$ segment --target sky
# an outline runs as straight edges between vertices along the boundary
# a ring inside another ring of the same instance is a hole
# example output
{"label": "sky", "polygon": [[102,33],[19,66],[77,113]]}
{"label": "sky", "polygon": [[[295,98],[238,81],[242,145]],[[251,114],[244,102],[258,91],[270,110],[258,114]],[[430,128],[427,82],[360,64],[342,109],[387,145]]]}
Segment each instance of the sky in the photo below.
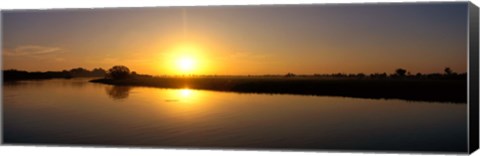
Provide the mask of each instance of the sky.
{"label": "sky", "polygon": [[396,68],[403,68],[413,73],[428,73],[443,72],[444,67],[449,67],[455,72],[467,72],[467,3],[461,1],[455,3],[411,3],[389,4],[340,4],[227,6],[167,7],[141,8],[28,10],[16,10],[2,11],[2,47],[3,69],[15,69],[31,71],[55,71],[80,67],[91,69],[99,67],[107,69],[115,65],[125,65],[137,73],[157,75],[203,74],[208,75],[245,75],[284,74],[290,72],[298,74],[359,73],[393,73]]}

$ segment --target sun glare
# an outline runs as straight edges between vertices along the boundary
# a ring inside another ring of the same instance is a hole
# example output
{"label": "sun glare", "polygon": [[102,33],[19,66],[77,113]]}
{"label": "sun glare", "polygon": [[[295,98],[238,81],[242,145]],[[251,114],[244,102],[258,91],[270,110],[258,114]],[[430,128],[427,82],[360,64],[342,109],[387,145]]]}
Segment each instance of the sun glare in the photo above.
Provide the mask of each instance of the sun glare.
{"label": "sun glare", "polygon": [[207,55],[208,55],[201,46],[192,44],[179,44],[175,45],[165,53],[158,56],[164,61],[159,61],[163,64],[160,65],[162,71],[166,71],[165,73],[176,75],[180,75],[184,76],[191,75],[203,74],[204,72],[210,70],[207,68],[209,63]]}
{"label": "sun glare", "polygon": [[181,97],[185,98],[190,96],[191,94],[191,90],[187,88],[186,89],[182,89],[180,93],[181,93]]}
{"label": "sun glare", "polygon": [[186,72],[190,72],[194,69],[195,63],[195,61],[191,58],[180,58],[177,63],[178,63],[178,66],[181,71]]}

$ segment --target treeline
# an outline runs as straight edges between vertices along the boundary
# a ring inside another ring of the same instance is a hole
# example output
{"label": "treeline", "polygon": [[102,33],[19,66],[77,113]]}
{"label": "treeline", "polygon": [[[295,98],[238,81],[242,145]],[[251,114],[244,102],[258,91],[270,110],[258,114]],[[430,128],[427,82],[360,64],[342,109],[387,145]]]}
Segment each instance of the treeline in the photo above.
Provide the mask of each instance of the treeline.
{"label": "treeline", "polygon": [[[109,69],[105,78],[92,80],[89,82],[108,84],[118,86],[143,86],[165,88],[184,88],[187,86],[192,89],[199,89],[221,91],[244,93],[279,94],[313,95],[316,96],[337,96],[363,98],[384,99],[400,99],[418,101],[451,102],[456,103],[466,103],[467,92],[467,84],[466,73],[460,74],[454,73],[448,68],[445,73],[429,74],[410,74],[406,69],[397,69],[394,73],[389,75],[385,73],[368,75],[362,74],[335,74],[313,75],[297,75],[290,73],[283,75],[232,76],[197,76],[182,77],[141,75],[130,71],[128,67],[124,66],[115,66]],[[332,78],[317,78],[319,77],[334,77]]]}
{"label": "treeline", "polygon": [[91,71],[83,68],[74,68],[70,70],[57,71],[37,72],[31,72],[13,69],[5,70],[3,72],[3,80],[6,81],[27,80],[43,79],[60,78],[64,78],[85,77],[105,77],[107,73],[105,69],[99,68],[95,68]]}
{"label": "treeline", "polygon": [[[39,72],[30,72],[13,69],[3,71],[4,81],[24,80],[39,79],[62,78],[85,77],[103,77],[111,79],[120,79],[140,77],[148,78],[157,77],[171,77],[169,76],[155,76],[143,74],[138,74],[125,66],[118,65],[111,67],[108,71],[101,68],[95,68],[91,71],[83,68],[74,68],[70,70]],[[426,74],[422,73],[417,73],[413,74],[405,69],[399,68],[392,73],[387,73],[385,72],[381,73],[363,74],[365,73],[349,74],[341,73],[323,74],[298,75],[290,72],[284,75],[251,75],[235,76],[238,77],[285,77],[287,78],[302,77],[330,79],[371,79],[375,80],[390,79],[395,79],[438,80],[466,80],[467,76],[467,73],[457,73],[452,71],[449,67],[445,68],[443,73],[430,73]],[[231,77],[233,76],[221,75],[189,75],[186,77]]]}
{"label": "treeline", "polygon": [[[384,80],[401,80],[405,79],[408,80],[412,79],[417,80],[466,80],[467,76],[467,73],[457,73],[453,71],[448,67],[444,68],[444,73],[430,73],[426,74],[420,73],[413,74],[407,70],[402,68],[396,69],[393,73],[387,74],[386,72],[382,73],[373,73],[368,75],[363,73],[353,74],[336,73],[332,74],[321,74],[301,75],[297,75],[293,73],[288,73],[284,75],[249,75],[237,76],[215,75],[188,75],[187,77],[225,77],[284,77],[288,78],[297,77],[332,79],[361,79]],[[171,77],[169,76],[155,76],[143,74],[138,74],[135,72],[130,72],[130,69],[127,67],[122,65],[118,65],[113,67],[108,70],[105,78],[110,79],[117,79],[136,78],[141,77],[145,78],[162,77]],[[180,77],[185,77],[184,75]]]}
{"label": "treeline", "polygon": [[[283,94],[309,95],[322,96],[338,96],[362,98],[387,99],[399,99],[419,101],[451,102],[456,103],[466,103],[466,97],[467,83],[466,74],[458,74],[453,72],[448,68],[444,74],[409,74],[408,70],[400,69],[395,70],[395,73],[389,75],[385,73],[368,75],[362,74],[335,74],[313,75],[297,75],[290,73],[283,75],[229,76],[216,76],[196,75],[186,77],[158,76],[142,75],[130,71],[128,67],[119,65],[109,69],[105,78],[92,80],[89,82],[108,84],[118,86],[143,86],[165,88],[183,88],[187,86],[192,89],[199,89],[221,91],[244,93]],[[333,77],[331,78],[317,78],[319,77]]]}
{"label": "treeline", "polygon": [[312,77],[335,78],[346,78],[369,79],[454,79],[452,80],[459,79],[466,79],[467,77],[467,73],[458,73],[454,72],[448,67],[446,68],[445,68],[443,73],[430,73],[426,74],[422,73],[417,73],[413,74],[405,69],[400,68],[395,70],[394,73],[387,74],[386,72],[381,73],[363,74],[365,73],[351,74],[340,73],[330,74],[324,74],[302,75],[297,75],[293,73],[288,73],[283,76],[286,77]]}

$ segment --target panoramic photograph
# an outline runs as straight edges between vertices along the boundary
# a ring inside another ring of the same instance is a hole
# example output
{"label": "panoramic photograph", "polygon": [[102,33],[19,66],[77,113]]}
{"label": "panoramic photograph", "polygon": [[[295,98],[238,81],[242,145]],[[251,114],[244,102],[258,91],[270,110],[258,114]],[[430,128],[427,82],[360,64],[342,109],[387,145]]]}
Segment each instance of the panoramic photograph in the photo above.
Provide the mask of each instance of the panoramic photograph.
{"label": "panoramic photograph", "polygon": [[97,146],[157,148],[249,149],[288,150],[444,152],[463,153],[468,152],[467,116],[468,2],[453,2],[449,3],[346,4],[210,6],[208,6],[25,10],[2,10],[2,111],[3,143],[17,145]]}

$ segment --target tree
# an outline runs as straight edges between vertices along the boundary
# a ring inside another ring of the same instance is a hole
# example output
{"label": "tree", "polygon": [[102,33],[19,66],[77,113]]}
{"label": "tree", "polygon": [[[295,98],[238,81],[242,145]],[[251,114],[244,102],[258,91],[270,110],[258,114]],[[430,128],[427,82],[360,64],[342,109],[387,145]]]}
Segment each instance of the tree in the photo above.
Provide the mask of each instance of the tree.
{"label": "tree", "polygon": [[403,76],[401,77],[405,76],[405,75],[407,71],[407,70],[400,68],[398,69],[396,69],[395,74],[398,76]]}
{"label": "tree", "polygon": [[444,71],[446,75],[450,75],[454,72],[448,67],[447,66],[444,70]]}
{"label": "tree", "polygon": [[91,73],[93,77],[94,76],[105,76],[107,72],[103,69],[101,68],[94,68]]}
{"label": "tree", "polygon": [[361,78],[362,78],[366,76],[364,73],[359,73],[355,76]]}
{"label": "tree", "polygon": [[108,74],[107,76],[112,79],[124,79],[129,77],[130,73],[130,71],[128,67],[120,65],[116,65],[118,66],[114,66],[108,70]]}
{"label": "tree", "polygon": [[422,73],[418,73],[414,76],[418,77],[422,77],[423,76]]}
{"label": "tree", "polygon": [[290,72],[286,74],[285,77],[294,77],[297,76],[293,73],[290,73]]}
{"label": "tree", "polygon": [[79,67],[78,68],[74,68],[70,70],[70,72],[71,76],[76,77],[82,77],[89,76],[87,75],[91,72],[86,69]]}

